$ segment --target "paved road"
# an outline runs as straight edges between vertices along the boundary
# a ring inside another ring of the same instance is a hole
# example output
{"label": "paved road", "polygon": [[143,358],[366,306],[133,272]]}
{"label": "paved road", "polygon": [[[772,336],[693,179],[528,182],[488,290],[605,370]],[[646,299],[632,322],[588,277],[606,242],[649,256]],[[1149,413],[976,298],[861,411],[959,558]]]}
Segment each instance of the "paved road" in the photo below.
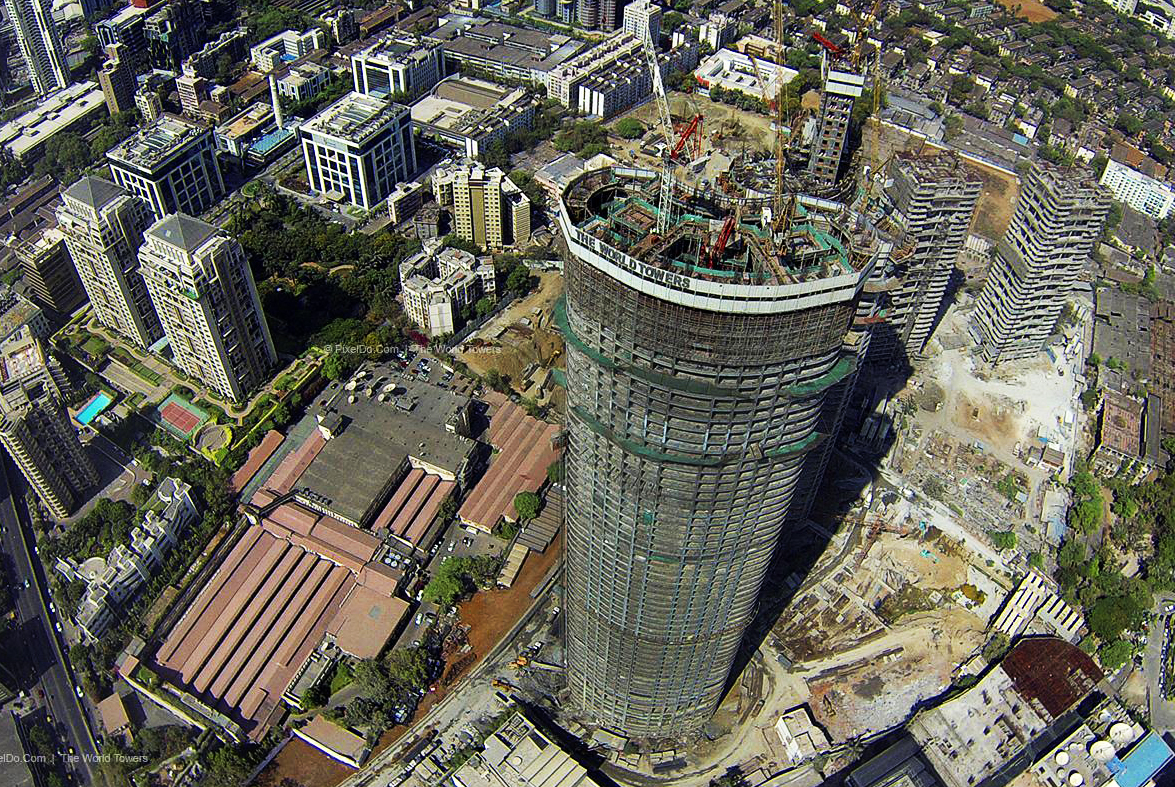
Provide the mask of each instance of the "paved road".
{"label": "paved road", "polygon": [[1172,601],[1172,597],[1161,593],[1156,599],[1156,613],[1148,629],[1148,640],[1144,649],[1142,672],[1146,681],[1149,707],[1152,726],[1158,730],[1168,730],[1175,729],[1175,703],[1164,699],[1162,689],[1163,684],[1161,680],[1163,651],[1169,642],[1166,633],[1166,620],[1169,614],[1164,611]]}
{"label": "paved road", "polygon": [[[84,759],[98,754],[87,714],[76,694],[76,683],[54,626],[54,618],[48,606],[45,576],[39,560],[29,549],[34,543],[23,496],[24,483],[6,457],[0,466],[0,520],[3,550],[11,556],[15,574],[14,582],[24,658],[15,661],[27,667],[27,672],[16,677],[23,682],[36,683],[44,693],[44,700],[66,754],[70,748],[76,755],[68,765],[81,784],[95,784],[95,773],[91,762]],[[29,588],[23,588],[27,579]]]}

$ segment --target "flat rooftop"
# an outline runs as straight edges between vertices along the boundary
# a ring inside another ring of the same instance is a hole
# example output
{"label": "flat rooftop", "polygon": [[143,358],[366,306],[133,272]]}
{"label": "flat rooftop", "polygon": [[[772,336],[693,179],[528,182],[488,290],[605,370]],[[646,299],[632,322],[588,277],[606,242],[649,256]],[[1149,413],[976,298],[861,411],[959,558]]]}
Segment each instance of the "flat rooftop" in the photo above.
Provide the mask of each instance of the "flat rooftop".
{"label": "flat rooftop", "polygon": [[333,103],[302,125],[302,131],[340,139],[353,144],[362,144],[387,126],[403,113],[408,111],[406,107],[392,102],[352,92]]}
{"label": "flat rooftop", "polygon": [[137,132],[107,152],[107,156],[111,161],[144,170],[152,170],[163,163],[208,130],[202,126],[179,117],[170,115],[163,115],[151,125]]}
{"label": "flat rooftop", "polygon": [[27,324],[40,314],[40,308],[31,301],[8,286],[0,283],[0,337],[7,337],[23,325]]}
{"label": "flat rooftop", "polygon": [[273,111],[271,106],[263,101],[251,106],[231,119],[224,125],[219,127],[217,131],[224,136],[232,139],[236,139],[252,133],[270,121],[273,117]]}
{"label": "flat rooftop", "polygon": [[380,502],[393,477],[406,461],[408,454],[403,445],[387,438],[395,428],[395,420],[389,406],[364,408],[353,416],[344,416],[342,429],[327,441],[294,484],[295,493],[321,505],[344,520],[364,526],[375,508]]}
{"label": "flat rooftop", "polygon": [[[404,374],[393,363],[363,366],[346,384],[332,383],[316,400],[320,411],[332,411],[381,435],[391,450],[401,451],[420,464],[432,466],[450,475],[455,474],[476,446],[474,440],[457,433],[447,425],[471,404],[471,398]],[[351,390],[347,386],[352,382],[356,383]]]}
{"label": "flat rooftop", "polygon": [[1137,457],[1142,455],[1142,431],[1143,405],[1130,398],[1106,390],[1100,428],[1100,443],[1129,456]]}
{"label": "flat rooftop", "polygon": [[35,107],[0,126],[0,146],[5,148],[18,160],[33,151],[55,135],[105,108],[105,99],[101,90],[95,82],[87,81],[71,85],[41,98]]}
{"label": "flat rooftop", "polygon": [[479,59],[505,66],[542,73],[553,70],[583,50],[585,44],[562,34],[549,34],[496,22],[462,20],[447,23],[431,33],[430,36],[442,40],[445,53],[459,58]]}

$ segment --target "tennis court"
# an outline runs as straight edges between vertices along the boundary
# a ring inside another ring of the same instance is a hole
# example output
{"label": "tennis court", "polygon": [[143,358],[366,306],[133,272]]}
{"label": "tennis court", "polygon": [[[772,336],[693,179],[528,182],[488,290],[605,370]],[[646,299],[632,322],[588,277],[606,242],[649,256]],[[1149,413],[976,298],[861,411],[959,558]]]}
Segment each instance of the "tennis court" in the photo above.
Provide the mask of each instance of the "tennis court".
{"label": "tennis court", "polygon": [[157,420],[163,427],[182,440],[189,440],[210,418],[209,414],[177,394],[170,394],[156,410]]}

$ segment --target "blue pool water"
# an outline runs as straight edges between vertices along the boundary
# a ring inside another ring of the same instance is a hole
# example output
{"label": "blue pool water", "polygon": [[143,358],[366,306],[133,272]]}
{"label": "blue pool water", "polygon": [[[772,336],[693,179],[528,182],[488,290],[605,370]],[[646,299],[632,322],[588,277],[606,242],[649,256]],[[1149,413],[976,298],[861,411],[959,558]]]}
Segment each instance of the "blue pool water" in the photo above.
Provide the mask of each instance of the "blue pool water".
{"label": "blue pool water", "polygon": [[110,396],[103,392],[100,392],[77,414],[76,418],[79,423],[83,425],[88,425],[94,418],[111,404],[112,400]]}

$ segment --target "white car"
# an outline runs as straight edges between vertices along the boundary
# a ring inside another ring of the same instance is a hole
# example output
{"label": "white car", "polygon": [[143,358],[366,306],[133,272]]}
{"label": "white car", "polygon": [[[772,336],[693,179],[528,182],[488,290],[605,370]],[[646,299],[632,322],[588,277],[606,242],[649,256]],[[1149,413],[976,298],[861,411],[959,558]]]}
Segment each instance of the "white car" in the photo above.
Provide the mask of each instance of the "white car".
{"label": "white car", "polygon": [[418,612],[415,617],[415,625],[420,626],[423,620],[423,613]]}

